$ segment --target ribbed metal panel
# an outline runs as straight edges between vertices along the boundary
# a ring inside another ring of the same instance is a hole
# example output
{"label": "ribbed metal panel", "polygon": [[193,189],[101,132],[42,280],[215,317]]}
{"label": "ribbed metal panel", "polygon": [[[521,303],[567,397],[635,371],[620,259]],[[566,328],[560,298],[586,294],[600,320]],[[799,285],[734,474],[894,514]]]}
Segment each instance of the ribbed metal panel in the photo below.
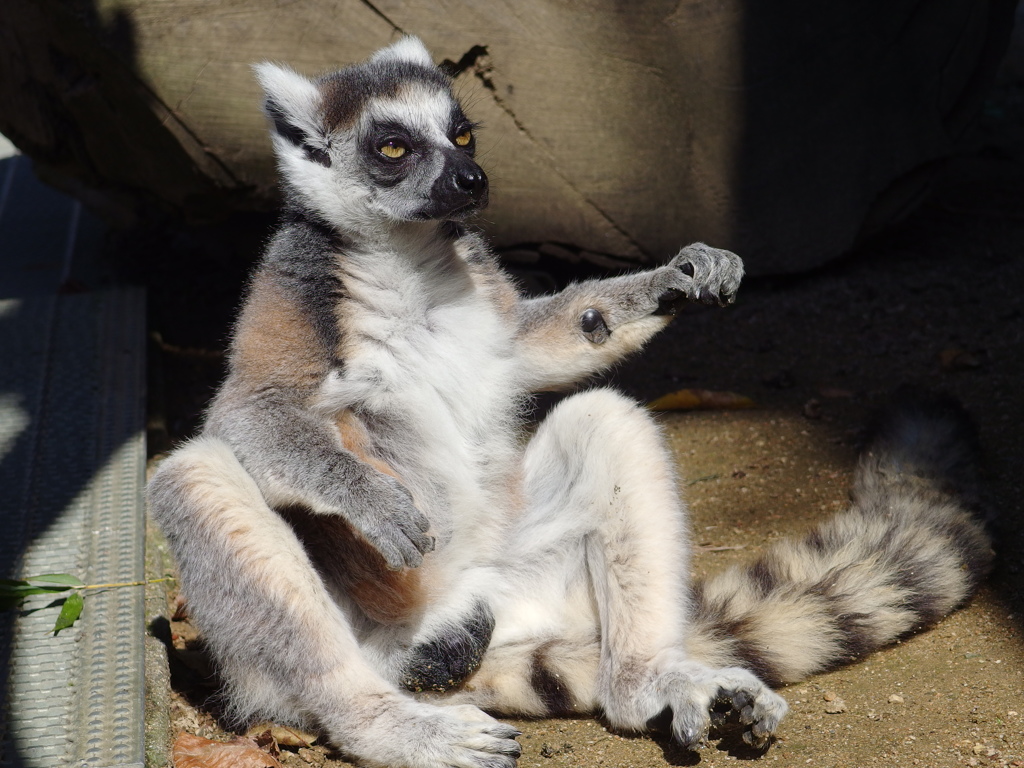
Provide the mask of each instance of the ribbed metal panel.
{"label": "ribbed metal panel", "polygon": [[[121,289],[71,296],[0,300],[0,488],[5,489],[0,502],[0,560],[8,576],[67,571],[90,583],[132,582],[143,578],[144,386],[144,304],[141,290]],[[0,651],[5,656],[0,764],[35,768],[141,766],[143,762],[143,589],[129,588],[89,594],[80,623],[55,638],[50,631],[57,614],[44,596],[30,599],[23,615],[4,614],[0,632]]]}

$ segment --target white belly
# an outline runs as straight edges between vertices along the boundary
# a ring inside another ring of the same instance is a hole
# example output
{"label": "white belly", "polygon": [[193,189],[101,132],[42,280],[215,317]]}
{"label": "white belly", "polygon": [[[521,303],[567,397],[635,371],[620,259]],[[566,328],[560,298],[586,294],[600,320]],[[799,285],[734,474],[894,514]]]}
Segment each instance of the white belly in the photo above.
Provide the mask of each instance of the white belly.
{"label": "white belly", "polygon": [[355,313],[347,327],[353,329],[342,373],[334,373],[323,385],[323,400],[331,409],[352,408],[370,417],[371,434],[382,457],[392,465],[430,519],[440,547],[448,542],[456,530],[488,539],[509,505],[509,478],[514,477],[519,455],[518,427],[521,392],[512,355],[512,330],[490,305],[477,295],[470,295],[463,301],[432,308],[424,313],[385,317],[365,310]]}

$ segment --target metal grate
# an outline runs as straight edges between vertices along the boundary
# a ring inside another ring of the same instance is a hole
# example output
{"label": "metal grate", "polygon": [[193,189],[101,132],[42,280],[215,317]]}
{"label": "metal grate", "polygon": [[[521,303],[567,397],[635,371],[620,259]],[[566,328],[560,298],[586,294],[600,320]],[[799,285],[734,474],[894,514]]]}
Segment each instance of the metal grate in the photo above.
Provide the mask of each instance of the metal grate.
{"label": "metal grate", "polygon": [[[44,296],[0,301],[0,488],[5,489],[0,502],[0,562],[9,576],[68,571],[93,584],[143,579],[144,385],[144,301],[141,289],[119,289],[72,296]],[[80,623],[53,638],[54,608],[1,615],[0,652],[5,660],[0,745],[0,766],[112,768],[143,765],[143,591],[137,587],[90,594]],[[25,604],[29,610],[47,606],[48,599],[40,596]]]}

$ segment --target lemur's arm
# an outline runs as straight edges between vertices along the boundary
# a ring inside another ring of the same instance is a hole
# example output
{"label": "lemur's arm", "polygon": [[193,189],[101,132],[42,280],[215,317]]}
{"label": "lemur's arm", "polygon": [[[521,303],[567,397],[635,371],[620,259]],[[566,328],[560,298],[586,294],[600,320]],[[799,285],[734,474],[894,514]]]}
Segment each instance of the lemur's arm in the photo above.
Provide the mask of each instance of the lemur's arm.
{"label": "lemur's arm", "polygon": [[638,350],[656,333],[666,326],[682,303],[689,300],[724,305],[733,301],[743,274],[742,261],[733,253],[697,243],[684,248],[667,265],[635,274],[574,284],[557,294],[523,301],[520,305],[519,359],[529,387],[534,391],[563,388],[611,365],[626,355]]}
{"label": "lemur's arm", "polygon": [[231,403],[229,398],[219,397],[211,411],[205,432],[226,441],[271,507],[300,505],[320,514],[339,515],[348,521],[382,556],[390,568],[415,567],[421,563],[423,554],[433,549],[433,538],[427,534],[430,520],[417,509],[409,492],[399,481],[372,466],[357,455],[358,446],[342,447],[328,422],[286,398],[265,394],[257,399]]}
{"label": "lemur's arm", "polygon": [[341,516],[378,551],[391,569],[419,566],[423,554],[433,548],[428,519],[415,506],[408,490],[381,464],[370,457],[366,429],[350,411],[332,416],[314,409],[317,396],[334,363],[338,282],[332,278],[332,243],[324,231],[297,220],[280,230],[271,242],[264,263],[255,273],[236,325],[229,356],[229,374],[208,411],[204,432],[226,442],[272,508],[300,505],[316,513]]}

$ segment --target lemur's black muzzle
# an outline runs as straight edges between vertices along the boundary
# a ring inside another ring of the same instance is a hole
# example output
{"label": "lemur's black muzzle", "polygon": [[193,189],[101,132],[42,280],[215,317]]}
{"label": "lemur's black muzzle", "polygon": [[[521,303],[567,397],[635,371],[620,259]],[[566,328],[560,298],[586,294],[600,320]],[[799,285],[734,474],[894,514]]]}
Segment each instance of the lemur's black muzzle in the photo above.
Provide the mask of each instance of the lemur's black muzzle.
{"label": "lemur's black muzzle", "polygon": [[444,165],[431,190],[431,202],[423,212],[426,218],[457,218],[483,208],[488,203],[488,180],[486,174],[472,158],[460,151],[454,151],[446,155]]}

